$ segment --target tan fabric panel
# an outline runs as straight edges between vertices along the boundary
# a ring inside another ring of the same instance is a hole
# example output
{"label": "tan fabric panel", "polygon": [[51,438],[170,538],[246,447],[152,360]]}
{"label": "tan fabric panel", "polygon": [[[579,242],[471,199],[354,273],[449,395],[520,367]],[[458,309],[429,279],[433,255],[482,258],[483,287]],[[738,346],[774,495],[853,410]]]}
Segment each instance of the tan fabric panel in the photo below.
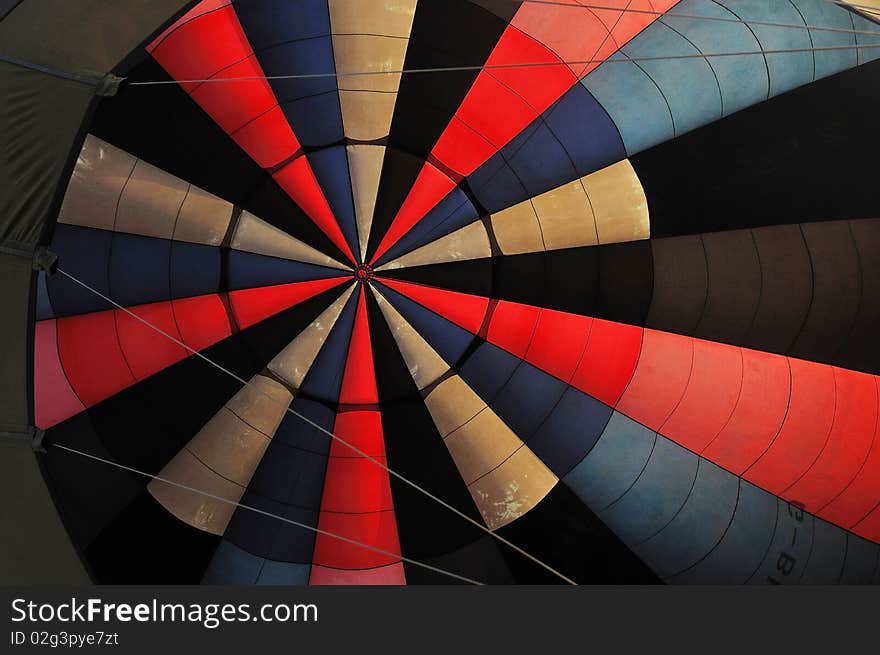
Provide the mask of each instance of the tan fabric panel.
{"label": "tan fabric panel", "polygon": [[486,403],[457,375],[453,375],[439,384],[425,399],[425,403],[439,432],[444,439],[454,431],[472,419],[487,407]]}
{"label": "tan fabric panel", "polygon": [[647,239],[650,237],[650,223],[647,199],[642,186],[630,162],[624,160],[594,173],[546,192],[493,215],[490,219],[497,242],[503,253],[508,255]]}
{"label": "tan fabric panel", "polygon": [[[334,55],[339,85],[339,94],[345,134],[350,138],[367,141],[383,138],[389,134],[400,78],[399,72],[403,67],[416,4],[416,0],[390,0],[366,3],[361,0],[331,0],[329,4]],[[355,75],[359,73],[380,73],[384,71],[390,74]]]}
{"label": "tan fabric panel", "polygon": [[581,180],[576,180],[568,184],[563,185],[533,198],[532,203],[540,223],[545,249],[552,250],[583,246],[598,245],[598,239],[592,207]]}
{"label": "tan fabric panel", "polygon": [[75,166],[63,200],[57,222],[109,230],[113,230],[116,220],[116,210],[124,188],[135,167],[137,159],[124,151],[89,134],[85,140]]}
{"label": "tan fabric panel", "polygon": [[537,215],[531,201],[527,200],[495,214],[490,219],[495,238],[503,254],[510,255],[542,251],[545,249],[540,225]]}
{"label": "tan fabric panel", "polygon": [[[234,396],[163,469],[159,477],[207,491],[236,502],[240,499],[294,397],[282,384],[258,374]],[[234,508],[226,510],[227,504],[153,480],[149,488],[154,497],[176,516],[197,528],[217,534],[222,534]]]}
{"label": "tan fabric panel", "polygon": [[333,34],[377,34],[409,38],[413,19],[418,0],[328,0],[332,28]]}
{"label": "tan fabric panel", "polygon": [[640,181],[629,160],[624,160],[583,178],[582,182],[592,204],[600,243],[610,243],[625,242],[650,238],[650,220],[647,199]]}
{"label": "tan fabric panel", "polygon": [[469,490],[487,525],[492,531],[516,520],[538,504],[554,487],[558,479],[537,457],[528,447],[523,446],[501,465],[469,486]]}
{"label": "tan fabric panel", "polygon": [[396,99],[396,93],[385,93],[358,91],[339,90],[339,96],[341,109],[346,136],[353,139],[367,141],[380,139],[389,135]]}
{"label": "tan fabric panel", "polygon": [[347,147],[347,152],[360,249],[361,260],[366,259],[366,253],[376,202],[380,178],[386,149],[382,146],[354,145]]}
{"label": "tan fabric panel", "polygon": [[423,390],[444,375],[449,370],[449,366],[427,343],[387,300],[373,288],[374,295],[398,347],[419,390]]}
{"label": "tan fabric panel", "polygon": [[341,269],[348,270],[344,265],[317,250],[248,212],[243,211],[236,226],[235,232],[231,243],[232,248],[249,252]]}
{"label": "tan fabric panel", "polygon": [[214,246],[220,246],[226,233],[232,216],[233,208],[232,204],[197,187],[191,185],[179,213],[173,236],[175,240],[197,243]]}
{"label": "tan fabric panel", "polygon": [[209,469],[185,448],[169,462],[160,473],[159,477],[228,500],[226,502],[154,479],[147,486],[149,493],[172,514],[182,521],[198,529],[217,535],[223,535],[235,509],[234,503],[240,502],[245,489],[229,481]]}
{"label": "tan fabric panel", "polygon": [[880,0],[842,0],[843,3],[851,6],[857,11],[874,20],[880,20]]}
{"label": "tan fabric panel", "polygon": [[225,478],[243,487],[248,483],[269,444],[270,438],[241,419],[227,408],[222,408],[199,432],[189,443],[186,449],[207,466]]}
{"label": "tan fabric panel", "polygon": [[271,437],[277,429],[292,399],[291,392],[281,384],[263,375],[255,375],[250,384],[245,386],[226,404],[227,408],[256,429],[266,435]]}
{"label": "tan fabric panel", "polygon": [[353,283],[335,302],[326,309],[268,364],[268,369],[295,389],[299,388],[347,302],[357,285]]}
{"label": "tan fabric panel", "polygon": [[378,270],[391,269],[456,261],[470,260],[491,257],[491,245],[484,224],[477,221],[413,251],[376,269]]}
{"label": "tan fabric panel", "polygon": [[465,483],[469,485],[497,467],[523,445],[522,441],[516,437],[507,425],[487,406],[473,418],[445,438],[445,442]]}
{"label": "tan fabric panel", "polygon": [[120,197],[116,218],[116,231],[168,239],[173,235],[176,218],[186,196],[189,187],[187,183],[139,159]]}

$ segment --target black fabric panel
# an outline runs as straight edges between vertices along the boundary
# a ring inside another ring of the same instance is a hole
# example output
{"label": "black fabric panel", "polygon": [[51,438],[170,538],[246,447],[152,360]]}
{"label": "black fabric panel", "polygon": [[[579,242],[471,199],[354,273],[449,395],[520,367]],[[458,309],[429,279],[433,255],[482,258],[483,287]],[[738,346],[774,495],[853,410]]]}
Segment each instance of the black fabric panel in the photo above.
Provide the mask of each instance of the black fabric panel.
{"label": "black fabric panel", "polygon": [[[100,103],[90,128],[91,132],[102,139],[172,174],[246,209],[261,218],[313,246],[344,261],[343,255],[265,171],[261,168],[176,84],[153,86],[125,86],[116,97],[106,98]],[[145,58],[128,73],[129,80],[171,80],[166,72],[152,58]]]}
{"label": "black fabric panel", "polygon": [[857,218],[872,218],[878,215],[875,153],[880,143],[880,124],[876,119],[876,108],[880,103],[880,62],[872,62],[802,87],[759,104],[636,155],[630,159],[646,192],[650,209],[652,236],[659,237],[772,225]]}
{"label": "black fabric panel", "polygon": [[[534,508],[512,523],[496,531],[502,536],[576,582],[583,584],[659,584],[660,580],[561,482]],[[561,584],[561,579],[512,550],[506,549],[504,553],[519,584]]]}
{"label": "black fabric panel", "polygon": [[144,489],[101,533],[84,551],[98,584],[199,584],[221,537],[194,528],[174,517]]}
{"label": "black fabric panel", "polygon": [[389,147],[386,149],[368,245],[368,259],[378,246],[381,240],[403,203],[424,164],[424,159],[394,147]]}

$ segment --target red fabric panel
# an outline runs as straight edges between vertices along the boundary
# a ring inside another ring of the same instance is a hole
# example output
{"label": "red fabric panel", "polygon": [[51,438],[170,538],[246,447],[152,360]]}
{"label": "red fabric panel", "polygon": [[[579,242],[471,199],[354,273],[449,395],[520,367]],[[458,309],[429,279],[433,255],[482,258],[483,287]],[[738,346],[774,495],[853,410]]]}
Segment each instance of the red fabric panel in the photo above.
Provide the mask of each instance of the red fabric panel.
{"label": "red fabric panel", "polygon": [[[877,420],[877,402],[876,383],[873,376],[835,367],[836,403],[831,431],[821,453],[802,478],[785,490],[784,497],[801,503],[808,512],[815,513],[846,488],[863,466],[873,442]],[[875,490],[874,497],[880,500]]]}
{"label": "red fabric panel", "polygon": [[[159,332],[123,311],[116,309],[116,319],[119,342],[126,360],[132,373],[137,380],[142,380],[183,359],[189,354],[187,350]],[[183,341],[175,323],[171,302],[166,301],[134,307],[130,311],[157,328],[167,335],[178,341]]]}
{"label": "red fabric panel", "polygon": [[135,380],[121,350],[116,328],[115,309],[59,319],[56,324],[60,360],[73,389],[87,408],[134,384]]}
{"label": "red fabric panel", "polygon": [[357,308],[345,366],[339,401],[340,404],[349,404],[362,405],[378,403],[378,395],[375,376],[369,327],[363,285],[358,292]]}
{"label": "red fabric panel", "polygon": [[[372,457],[379,458],[385,458],[385,451],[380,412],[372,410],[343,411],[337,415],[335,423],[334,433],[356,448]],[[334,438],[331,447],[331,456],[338,457],[361,457],[358,453]]]}
{"label": "red fabric panel", "polygon": [[640,358],[631,381],[618,404],[616,409],[653,430],[658,430],[669,417],[683,397],[691,372],[693,361],[693,339],[672,334],[645,329]]}
{"label": "red fabric panel", "polygon": [[345,570],[335,569],[313,565],[310,571],[309,586],[333,585],[406,585],[404,566],[401,561],[384,567],[362,570]]}
{"label": "red fabric panel", "polygon": [[272,168],[290,157],[299,150],[300,145],[290,129],[281,107],[277,106],[240,127],[232,136],[236,143],[252,157],[261,168]]}
{"label": "red fabric panel", "polygon": [[570,384],[591,396],[613,407],[616,405],[631,379],[641,352],[643,329],[635,327],[594,318],[586,350]]}
{"label": "red fabric panel", "polygon": [[319,529],[372,546],[394,554],[387,555],[373,551],[356,544],[347,543],[332,536],[320,534],[316,538],[313,564],[341,569],[366,569],[384,566],[400,561],[400,546],[396,526],[395,513],[390,511],[361,514],[343,514],[328,512],[321,512],[318,525]]}
{"label": "red fabric panel", "polygon": [[486,339],[491,343],[519,357],[524,357],[532,339],[541,309],[536,307],[505,301],[499,301],[496,306],[491,318]]}
{"label": "red fabric panel", "polygon": [[701,452],[719,433],[731,416],[738,400],[743,381],[741,348],[694,338],[694,362],[689,382],[681,402],[660,430],[663,435],[673,435],[676,442],[694,452]]}
{"label": "red fabric panel", "polygon": [[354,264],[355,260],[309,163],[306,157],[299,157],[271,175],[276,181],[326,235],[346,256]]}
{"label": "red fabric panel", "polygon": [[[868,514],[880,498],[880,422],[875,418],[874,432],[869,452],[863,465],[847,488],[821,510],[821,515],[827,520],[846,527],[850,527]],[[872,376],[875,388],[880,382],[876,376]],[[880,388],[876,388],[877,394],[880,393]],[[875,408],[877,401],[877,396],[875,395]]]}
{"label": "red fabric panel", "polygon": [[230,336],[232,331],[226,310],[219,296],[212,294],[173,300],[172,306],[177,325],[181,335],[181,340],[188,346],[198,352]]}
{"label": "red fabric panel", "polygon": [[[247,58],[217,72],[217,77],[230,78],[251,78],[219,83],[205,82],[190,92],[192,99],[208,112],[217,124],[228,134],[232,134],[258,116],[268,111],[277,104],[274,94],[266,81],[252,78],[262,77],[264,73],[254,54]],[[288,125],[286,137],[293,135]]]}
{"label": "red fabric panel", "polygon": [[329,289],[339,285],[349,278],[339,277],[329,279],[300,282],[249,289],[233,291],[228,294],[233,313],[240,328],[244,329],[311,298]]}
{"label": "red fabric panel", "polygon": [[835,385],[832,367],[789,358],[791,373],[791,397],[788,412],[778,435],[765,454],[746,471],[743,477],[754,484],[778,496],[805,472],[820,453],[829,435],[834,414],[835,398]]}
{"label": "red fabric panel", "polygon": [[570,381],[584,353],[589,337],[592,319],[584,316],[545,309],[542,308],[525,359],[531,364],[564,381]]}
{"label": "red fabric panel", "polygon": [[478,333],[484,320],[489,303],[489,299],[484,297],[445,290],[427,286],[383,278],[379,278],[383,284],[400,293],[474,334]]}
{"label": "red fabric panel", "polygon": [[878,505],[870,514],[860,521],[857,525],[851,529],[858,535],[869,540],[880,543],[880,505]]}
{"label": "red fabric panel", "polygon": [[82,411],[84,406],[72,389],[63,370],[59,356],[56,332],[56,320],[37,321],[35,326],[34,361],[34,405],[36,426],[44,430],[57,424]]}
{"label": "red fabric panel", "polygon": [[742,386],[736,406],[728,422],[717,436],[702,453],[704,457],[739,476],[761,456],[777,435],[787,412],[790,392],[790,375],[788,359],[781,356],[742,348]]}
{"label": "red fabric panel", "polygon": [[[328,461],[321,511],[343,513],[362,513],[393,510],[390,486],[387,472],[365,457],[331,457]],[[384,458],[376,459],[387,465]]]}
{"label": "red fabric panel", "polygon": [[370,263],[373,264],[443,198],[455,188],[456,183],[438,169],[429,163],[425,163],[405,200],[379,245]]}

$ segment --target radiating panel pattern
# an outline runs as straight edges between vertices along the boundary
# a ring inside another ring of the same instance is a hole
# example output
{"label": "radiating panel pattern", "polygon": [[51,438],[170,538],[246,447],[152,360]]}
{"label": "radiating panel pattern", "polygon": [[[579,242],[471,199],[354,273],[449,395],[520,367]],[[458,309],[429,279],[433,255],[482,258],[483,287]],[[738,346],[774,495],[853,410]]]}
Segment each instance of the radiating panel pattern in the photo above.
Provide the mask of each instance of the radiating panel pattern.
{"label": "radiating panel pattern", "polygon": [[201,0],[169,23],[117,71],[131,82],[98,104],[46,243],[59,265],[34,273],[34,418],[46,435],[45,474],[72,540],[98,582],[302,585],[397,585],[458,582],[744,584],[880,584],[880,224],[870,152],[880,136],[871,108],[880,102],[880,23],[873,3],[737,0]]}

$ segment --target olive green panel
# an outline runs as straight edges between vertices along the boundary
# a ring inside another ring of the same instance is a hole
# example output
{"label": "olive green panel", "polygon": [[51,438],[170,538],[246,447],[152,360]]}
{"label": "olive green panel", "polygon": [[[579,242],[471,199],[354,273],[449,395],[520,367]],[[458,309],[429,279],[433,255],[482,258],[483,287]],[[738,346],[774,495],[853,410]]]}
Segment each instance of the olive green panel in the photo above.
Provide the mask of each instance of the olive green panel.
{"label": "olive green panel", "polygon": [[166,22],[191,4],[191,0],[23,0],[0,24],[0,54],[48,67],[79,73],[91,72],[101,75],[112,70],[136,47],[144,41]]}

